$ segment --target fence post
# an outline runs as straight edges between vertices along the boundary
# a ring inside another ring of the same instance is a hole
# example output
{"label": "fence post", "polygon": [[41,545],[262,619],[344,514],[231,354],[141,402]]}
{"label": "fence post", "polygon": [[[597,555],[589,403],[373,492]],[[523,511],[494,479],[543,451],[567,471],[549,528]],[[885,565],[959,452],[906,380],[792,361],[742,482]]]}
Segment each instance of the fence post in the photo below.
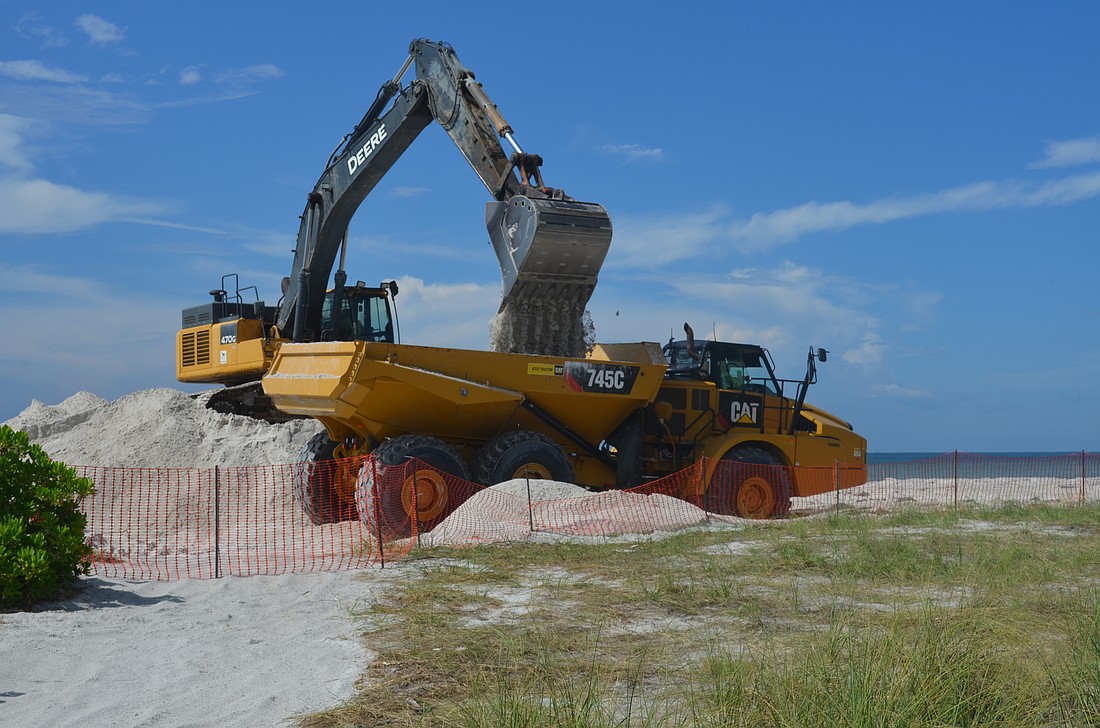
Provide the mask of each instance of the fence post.
{"label": "fence post", "polygon": [[954,449],[953,466],[953,509],[957,512],[958,504],[958,450]]}
{"label": "fence post", "polygon": [[1085,503],[1085,493],[1086,471],[1086,453],[1082,449],[1081,454],[1080,483],[1079,498],[1079,504],[1082,505]]}
{"label": "fence post", "polygon": [[413,459],[414,469],[412,491],[412,512],[410,515],[410,529],[416,531],[416,542],[419,548],[421,541],[421,531],[418,518],[419,514],[418,499],[419,473],[419,465],[420,461],[417,459]]}
{"label": "fence post", "polygon": [[219,466],[215,463],[214,470],[214,543],[215,548],[214,561],[214,579],[220,578],[220,497]]}
{"label": "fence post", "polygon": [[384,569],[385,563],[384,548],[382,534],[379,480],[378,476],[377,461],[373,454],[370,461],[372,472],[371,486],[373,493],[373,507],[380,558],[380,568]]}
{"label": "fence post", "polygon": [[528,465],[524,464],[524,476],[526,483],[527,500],[529,520],[529,529],[532,533],[535,531],[533,517],[532,493],[531,489]]}
{"label": "fence post", "polygon": [[840,465],[839,460],[834,460],[834,477],[835,499],[836,499],[835,506],[835,512],[838,516],[840,512],[840,487],[841,483],[840,474]]}

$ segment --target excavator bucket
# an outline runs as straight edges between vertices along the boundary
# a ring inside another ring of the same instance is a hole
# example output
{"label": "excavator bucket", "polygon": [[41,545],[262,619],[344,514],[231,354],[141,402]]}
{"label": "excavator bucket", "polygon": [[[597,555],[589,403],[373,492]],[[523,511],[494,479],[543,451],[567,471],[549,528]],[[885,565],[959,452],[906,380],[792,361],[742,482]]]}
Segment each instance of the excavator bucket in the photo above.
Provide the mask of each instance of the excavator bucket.
{"label": "excavator bucket", "polygon": [[502,309],[509,300],[535,297],[545,299],[575,295],[576,290],[586,290],[585,303],[591,294],[610,245],[612,231],[610,217],[600,204],[548,199],[536,199],[518,195],[505,202],[487,203],[486,221],[492,244],[501,266],[503,289]]}
{"label": "excavator bucket", "polygon": [[501,267],[503,300],[491,326],[491,348],[497,352],[570,357],[582,357],[586,348],[585,310],[610,245],[612,229],[607,211],[599,204],[549,199],[537,199],[518,195],[505,202],[488,203],[486,211],[487,228]]}

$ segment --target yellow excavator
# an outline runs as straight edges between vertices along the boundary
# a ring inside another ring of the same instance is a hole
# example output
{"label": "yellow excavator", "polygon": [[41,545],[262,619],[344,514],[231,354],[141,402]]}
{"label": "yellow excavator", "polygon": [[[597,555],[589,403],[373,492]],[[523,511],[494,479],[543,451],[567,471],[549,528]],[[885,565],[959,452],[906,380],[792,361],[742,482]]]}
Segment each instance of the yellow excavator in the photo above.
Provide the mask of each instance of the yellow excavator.
{"label": "yellow excavator", "polygon": [[[602,205],[574,200],[562,190],[543,185],[541,156],[522,150],[512,129],[475,77],[447,44],[420,39],[412,41],[407,58],[393,79],[384,83],[364,116],[334,149],[302,212],[291,274],[282,281],[282,297],[276,307],[260,302],[255,287],[240,288],[235,274],[226,275],[207,303],[185,309],[177,341],[177,377],[180,382],[225,384],[232,387],[211,397],[210,406],[226,411],[257,414],[269,403],[256,384],[269,369],[279,347],[286,342],[341,341],[397,342],[393,299],[398,290],[393,282],[371,287],[362,281],[350,286],[344,269],[348,226],[355,211],[416,138],[433,121],[445,130],[491,195],[484,212],[490,240],[500,264],[503,297],[493,326],[494,351],[579,357],[585,351],[583,314],[611,242],[611,221]],[[401,79],[415,66],[415,77],[404,86]],[[553,315],[554,326],[543,326],[546,315]]]}

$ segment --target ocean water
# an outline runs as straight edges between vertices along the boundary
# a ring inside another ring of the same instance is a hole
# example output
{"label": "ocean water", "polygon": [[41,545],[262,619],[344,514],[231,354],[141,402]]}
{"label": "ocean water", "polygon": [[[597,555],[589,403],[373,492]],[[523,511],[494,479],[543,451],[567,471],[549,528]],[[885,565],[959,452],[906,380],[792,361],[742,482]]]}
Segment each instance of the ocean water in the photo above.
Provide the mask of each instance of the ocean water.
{"label": "ocean water", "polygon": [[868,453],[868,480],[923,478],[1013,478],[1063,478],[1100,477],[1100,453],[1064,452],[1021,452],[959,453],[951,452],[942,453],[920,452],[900,452]]}
{"label": "ocean water", "polygon": [[[880,453],[868,452],[868,464],[890,463],[945,457],[953,457],[954,451],[945,452],[886,452]],[[959,457],[985,457],[1030,459],[1072,456],[1080,456],[1080,452],[996,452],[966,453],[960,452]]]}

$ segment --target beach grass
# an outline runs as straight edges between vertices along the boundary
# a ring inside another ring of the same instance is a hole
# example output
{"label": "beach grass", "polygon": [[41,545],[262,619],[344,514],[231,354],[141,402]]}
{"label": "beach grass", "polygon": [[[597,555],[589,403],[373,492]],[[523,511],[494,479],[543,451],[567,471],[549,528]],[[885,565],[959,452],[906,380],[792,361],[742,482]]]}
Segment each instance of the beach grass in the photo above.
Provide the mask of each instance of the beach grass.
{"label": "beach grass", "polygon": [[301,726],[757,726],[1035,726],[1100,725],[1100,594],[1095,577],[1100,560],[1100,506],[1007,506],[956,511],[904,511],[887,515],[838,515],[777,521],[749,529],[689,531],[659,539],[626,542],[486,545],[418,552],[419,566],[379,603],[359,615],[366,645],[376,655],[360,681],[357,697],[337,708],[301,717]]}

